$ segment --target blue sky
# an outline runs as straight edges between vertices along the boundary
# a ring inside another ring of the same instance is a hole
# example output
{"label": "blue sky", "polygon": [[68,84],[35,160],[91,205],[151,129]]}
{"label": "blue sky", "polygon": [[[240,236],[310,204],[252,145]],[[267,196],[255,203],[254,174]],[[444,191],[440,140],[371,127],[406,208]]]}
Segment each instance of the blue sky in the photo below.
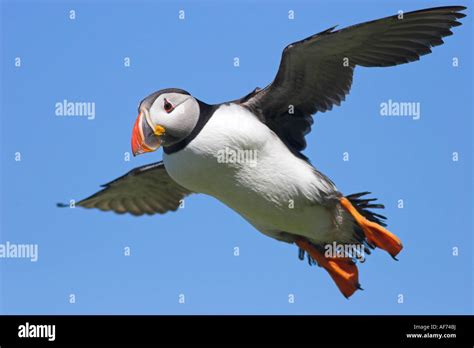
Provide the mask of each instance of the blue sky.
{"label": "blue sky", "polygon": [[[452,37],[419,62],[387,69],[356,68],[352,90],[345,103],[326,114],[317,114],[305,155],[346,194],[369,190],[385,204],[390,228],[405,244],[398,263],[378,249],[358,269],[363,290],[347,301],[324,270],[297,260],[297,247],[275,241],[259,233],[236,213],[209,196],[192,195],[177,213],[138,218],[82,209],[57,209],[56,202],[85,198],[105,183],[137,166],[161,160],[161,151],[124,161],[124,153],[130,152],[130,136],[139,101],[151,92],[168,87],[181,87],[209,104],[234,99],[270,82],[276,73],[282,49],[290,43],[337,24],[341,27],[405,11],[444,5],[467,5],[469,1],[288,1],[236,2],[202,1],[161,2],[157,1],[1,1],[1,160],[0,242],[39,244],[38,262],[23,259],[0,259],[0,312],[10,314],[463,314],[472,313],[473,288],[472,153],[472,41],[472,17],[468,15]],[[55,104],[64,100],[96,103],[95,119],[55,117]],[[380,116],[380,104],[389,100],[421,103],[421,119]],[[233,67],[234,57],[240,58],[240,68]],[[185,10],[185,20],[178,20],[179,10]],[[124,67],[124,57],[130,57],[131,67]],[[295,303],[288,303],[288,294],[295,294]],[[185,294],[185,304],[178,303],[179,294]],[[459,67],[452,66],[453,56],[459,59]],[[124,256],[124,247],[130,247],[131,256]],[[289,11],[294,10],[295,20],[288,20]],[[76,303],[69,303],[69,295],[75,294]],[[21,67],[14,67],[16,57],[21,59]],[[21,161],[15,161],[15,152],[21,152]],[[343,161],[343,152],[348,152],[350,161]],[[453,151],[458,153],[459,161],[452,161]],[[234,247],[240,247],[240,256],[234,256]],[[75,10],[75,20],[69,18],[70,10]],[[453,248],[458,248],[459,256],[453,256]]]}

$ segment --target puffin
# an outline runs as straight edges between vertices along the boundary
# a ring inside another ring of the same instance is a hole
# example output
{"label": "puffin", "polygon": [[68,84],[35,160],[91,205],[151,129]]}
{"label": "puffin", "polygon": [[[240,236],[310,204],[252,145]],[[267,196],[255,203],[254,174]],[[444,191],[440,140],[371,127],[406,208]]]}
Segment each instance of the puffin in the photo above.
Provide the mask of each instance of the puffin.
{"label": "puffin", "polygon": [[[297,246],[299,258],[303,260],[306,255],[310,265],[315,264],[327,271],[342,294],[347,298],[360,288],[358,266],[361,254],[369,254],[376,248],[383,249],[395,259],[403,247],[400,239],[386,229],[386,217],[372,210],[385,207],[367,196],[369,192],[346,195],[340,192],[332,181],[314,166],[302,152],[306,146],[305,136],[310,132],[314,113],[328,111],[343,101],[350,90],[355,67],[388,67],[420,60],[421,56],[431,53],[431,48],[443,44],[443,38],[452,34],[451,28],[461,25],[459,19],[465,17],[463,5],[424,9],[395,15],[351,26],[338,30],[333,27],[284,47],[278,71],[273,81],[264,88],[257,88],[242,98],[213,105],[205,103],[182,89],[168,88],[152,93],[140,102],[132,133],[131,146],[134,155],[145,154],[163,148],[162,161],[136,168],[103,186],[102,190],[76,203],[76,206],[137,215],[163,214],[170,211],[176,211],[188,195],[200,193],[214,197],[238,213],[257,230],[271,238]],[[341,246],[338,253],[327,251],[333,245]]]}

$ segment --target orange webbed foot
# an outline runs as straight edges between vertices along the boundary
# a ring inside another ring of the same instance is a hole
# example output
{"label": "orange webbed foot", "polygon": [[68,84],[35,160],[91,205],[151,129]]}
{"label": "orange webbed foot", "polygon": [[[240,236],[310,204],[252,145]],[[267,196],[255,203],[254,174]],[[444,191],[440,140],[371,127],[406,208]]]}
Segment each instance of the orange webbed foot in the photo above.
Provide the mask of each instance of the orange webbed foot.
{"label": "orange webbed foot", "polygon": [[360,214],[357,210],[347,198],[343,197],[340,201],[341,206],[351,214],[357,223],[363,231],[368,241],[375,246],[387,251],[393,258],[402,250],[403,246],[399,238],[389,231],[382,226],[374,222],[370,221]]}
{"label": "orange webbed foot", "polygon": [[335,282],[339,289],[346,298],[349,298],[356,290],[361,289],[358,279],[358,270],[356,265],[351,259],[346,257],[340,258],[328,258],[313,245],[305,239],[300,239],[295,242],[300,248],[304,250],[322,267],[326,270]]}

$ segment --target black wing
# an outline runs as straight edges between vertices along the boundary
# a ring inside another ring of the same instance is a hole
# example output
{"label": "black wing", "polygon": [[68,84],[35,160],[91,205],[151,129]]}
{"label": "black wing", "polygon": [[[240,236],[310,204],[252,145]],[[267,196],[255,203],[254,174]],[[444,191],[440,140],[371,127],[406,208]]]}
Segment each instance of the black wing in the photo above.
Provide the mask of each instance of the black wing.
{"label": "black wing", "polygon": [[420,56],[430,53],[431,47],[443,44],[443,37],[452,35],[450,28],[461,25],[457,20],[466,16],[461,11],[467,8],[461,6],[431,8],[393,16],[352,26],[336,31],[332,28],[290,45],[284,49],[278,72],[273,82],[264,89],[255,91],[241,100],[243,105],[260,115],[261,119],[281,138],[292,151],[297,153],[306,147],[304,136],[309,132],[313,121],[311,115],[318,111],[323,112],[331,110],[334,104],[339,105],[350,91],[355,66],[376,67],[392,66],[419,60]]}
{"label": "black wing", "polygon": [[[160,162],[136,168],[124,175],[102,186],[104,189],[85,199],[75,204],[87,208],[97,208],[104,211],[113,211],[120,214],[129,213],[136,215],[163,213],[177,210],[183,198],[192,192],[177,184],[167,173],[162,160]],[[60,206],[67,206],[63,204],[57,204]]]}

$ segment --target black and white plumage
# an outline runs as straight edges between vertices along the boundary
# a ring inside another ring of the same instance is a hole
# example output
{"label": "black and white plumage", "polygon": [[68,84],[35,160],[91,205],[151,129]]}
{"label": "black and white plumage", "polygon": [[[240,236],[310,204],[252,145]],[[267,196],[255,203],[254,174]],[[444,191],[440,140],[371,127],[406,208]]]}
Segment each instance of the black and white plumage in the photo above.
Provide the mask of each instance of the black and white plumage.
{"label": "black and white plumage", "polygon": [[[163,162],[138,168],[106,185],[103,190],[76,204],[80,206],[137,215],[159,213],[177,209],[181,199],[193,192],[211,195],[235,210],[258,230],[275,239],[296,244],[329,272],[345,296],[350,296],[359,287],[356,269],[349,263],[343,265],[344,272],[338,275],[324,259],[318,257],[318,253],[325,244],[336,242],[341,244],[362,243],[367,249],[376,246],[386,250],[394,257],[401,249],[401,242],[390,233],[385,240],[383,225],[383,216],[373,213],[368,209],[384,207],[357,195],[344,197],[329,179],[313,167],[301,152],[306,147],[305,136],[310,130],[314,113],[328,111],[343,101],[350,90],[355,66],[386,67],[414,61],[431,52],[431,48],[443,43],[442,37],[452,35],[451,28],[461,24],[457,21],[464,16],[461,5],[420,10],[360,24],[336,31],[332,28],[290,45],[284,49],[279,69],[274,81],[262,90],[258,88],[241,99],[217,105],[208,105],[181,89],[165,89],[152,94],[142,101],[132,137],[133,154],[155,151],[162,144],[164,149]],[[247,161],[218,161],[221,152],[256,154],[254,166]]]}

